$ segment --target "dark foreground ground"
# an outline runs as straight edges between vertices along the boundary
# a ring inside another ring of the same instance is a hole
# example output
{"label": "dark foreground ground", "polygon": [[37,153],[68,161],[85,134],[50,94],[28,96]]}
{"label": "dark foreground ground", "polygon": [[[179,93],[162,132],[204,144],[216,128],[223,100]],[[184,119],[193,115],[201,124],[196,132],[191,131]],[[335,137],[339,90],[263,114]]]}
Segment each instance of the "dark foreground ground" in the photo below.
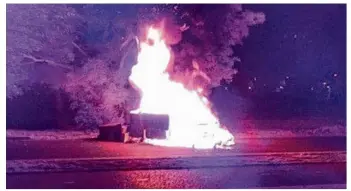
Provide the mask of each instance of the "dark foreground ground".
{"label": "dark foreground ground", "polygon": [[[248,139],[237,140],[237,144],[230,150],[197,150],[178,148],[167,148],[148,145],[126,144],[107,142],[100,142],[92,140],[50,141],[16,140],[7,140],[7,173],[6,180],[7,188],[254,188],[285,187],[294,186],[298,188],[308,187],[313,188],[335,188],[346,188],[346,137],[311,137],[310,138]],[[23,168],[18,168],[17,164],[21,164]]]}
{"label": "dark foreground ground", "polygon": [[147,170],[127,171],[111,171],[89,172],[57,173],[39,173],[17,174],[7,175],[6,182],[8,188],[31,188],[35,189],[46,188],[88,188],[92,189],[115,188],[167,188],[169,189],[176,188],[245,188],[295,186],[301,187],[309,185],[314,189],[313,185],[323,185],[327,188],[334,188],[335,186],[329,184],[340,184],[338,188],[345,188],[346,184],[346,163],[339,164],[310,164],[300,165],[277,165],[269,166],[265,165],[240,167],[192,169]]}
{"label": "dark foreground ground", "polygon": [[[6,160],[21,159],[35,159],[58,158],[85,158],[108,157],[121,157],[144,158],[154,158],[184,156],[192,156],[213,154],[213,151],[203,150],[196,150],[180,148],[168,148],[155,146],[135,144],[124,144],[112,142],[103,142],[92,140],[59,140],[55,141],[33,140],[7,140],[6,147]],[[256,153],[279,152],[291,152],[314,151],[346,151],[346,137],[308,137],[306,138],[277,138],[255,139],[245,139],[237,140],[233,149],[229,150],[216,151],[215,153],[222,155],[240,153]]]}

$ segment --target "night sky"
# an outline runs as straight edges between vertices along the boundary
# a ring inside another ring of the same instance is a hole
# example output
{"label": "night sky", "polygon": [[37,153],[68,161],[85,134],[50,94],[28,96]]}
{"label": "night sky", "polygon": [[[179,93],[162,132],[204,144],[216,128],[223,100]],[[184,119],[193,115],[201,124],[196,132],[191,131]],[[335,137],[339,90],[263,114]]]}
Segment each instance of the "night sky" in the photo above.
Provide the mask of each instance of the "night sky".
{"label": "night sky", "polygon": [[346,5],[323,5],[319,4],[311,5],[306,4],[300,5],[291,5],[287,4],[277,5],[267,5],[244,5],[244,7],[255,11],[261,11],[265,13],[266,17],[266,21],[264,24],[252,27],[248,38],[244,40],[244,45],[235,47],[235,52],[242,60],[242,64],[240,68],[241,75],[236,77],[240,86],[262,94],[274,91],[280,87],[280,92],[289,91],[294,94],[309,91],[321,91],[330,89],[334,93],[346,95]]}

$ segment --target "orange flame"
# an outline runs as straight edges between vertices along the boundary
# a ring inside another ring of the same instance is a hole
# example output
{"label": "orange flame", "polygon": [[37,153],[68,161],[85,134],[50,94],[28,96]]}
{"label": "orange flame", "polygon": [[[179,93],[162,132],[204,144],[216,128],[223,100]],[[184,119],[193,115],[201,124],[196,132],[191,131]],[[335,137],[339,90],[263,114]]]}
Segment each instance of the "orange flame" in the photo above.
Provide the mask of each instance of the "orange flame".
{"label": "orange flame", "polygon": [[165,42],[162,38],[161,32],[151,27],[148,31],[146,42],[141,43],[136,65],[132,68],[132,72],[129,80],[141,90],[142,96],[139,108],[131,113],[167,114],[169,117],[169,129],[166,140],[148,139],[144,141],[151,144],[166,146],[192,147],[197,148],[212,148],[216,146],[228,146],[234,144],[234,136],[229,132],[221,127],[217,119],[208,107],[208,101],[205,97],[201,96],[202,89],[199,87],[198,92],[187,90],[182,84],[170,80],[169,74],[165,72],[171,57],[171,53]]}

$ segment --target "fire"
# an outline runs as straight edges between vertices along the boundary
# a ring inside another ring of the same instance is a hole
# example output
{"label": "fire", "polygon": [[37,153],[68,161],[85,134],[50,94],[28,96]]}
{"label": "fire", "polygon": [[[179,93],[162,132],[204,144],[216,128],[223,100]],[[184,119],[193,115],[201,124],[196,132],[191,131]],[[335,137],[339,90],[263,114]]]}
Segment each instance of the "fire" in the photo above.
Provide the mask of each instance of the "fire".
{"label": "fire", "polygon": [[234,144],[234,138],[228,130],[222,129],[217,119],[208,107],[208,100],[200,94],[204,90],[200,88],[195,91],[189,91],[182,84],[170,80],[169,75],[166,71],[171,55],[171,51],[162,38],[161,31],[150,27],[147,34],[147,41],[141,43],[136,65],[132,68],[132,72],[129,80],[140,89],[142,96],[139,108],[131,113],[167,114],[169,117],[169,129],[166,140],[148,139],[144,141],[151,144],[166,146],[192,147],[197,148],[212,148],[218,145],[223,146],[228,146]]}

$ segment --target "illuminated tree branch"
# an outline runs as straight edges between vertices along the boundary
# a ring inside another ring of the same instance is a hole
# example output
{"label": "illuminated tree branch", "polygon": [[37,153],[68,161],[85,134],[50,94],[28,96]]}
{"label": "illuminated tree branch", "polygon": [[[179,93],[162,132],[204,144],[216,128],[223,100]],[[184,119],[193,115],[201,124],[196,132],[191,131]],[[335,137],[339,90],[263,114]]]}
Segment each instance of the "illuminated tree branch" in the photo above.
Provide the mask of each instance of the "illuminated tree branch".
{"label": "illuminated tree branch", "polygon": [[72,67],[65,65],[56,63],[53,61],[44,59],[40,59],[33,57],[34,56],[24,54],[24,58],[26,58],[31,59],[34,63],[41,62],[48,63],[46,64],[50,65],[63,68],[71,70],[73,69]]}

